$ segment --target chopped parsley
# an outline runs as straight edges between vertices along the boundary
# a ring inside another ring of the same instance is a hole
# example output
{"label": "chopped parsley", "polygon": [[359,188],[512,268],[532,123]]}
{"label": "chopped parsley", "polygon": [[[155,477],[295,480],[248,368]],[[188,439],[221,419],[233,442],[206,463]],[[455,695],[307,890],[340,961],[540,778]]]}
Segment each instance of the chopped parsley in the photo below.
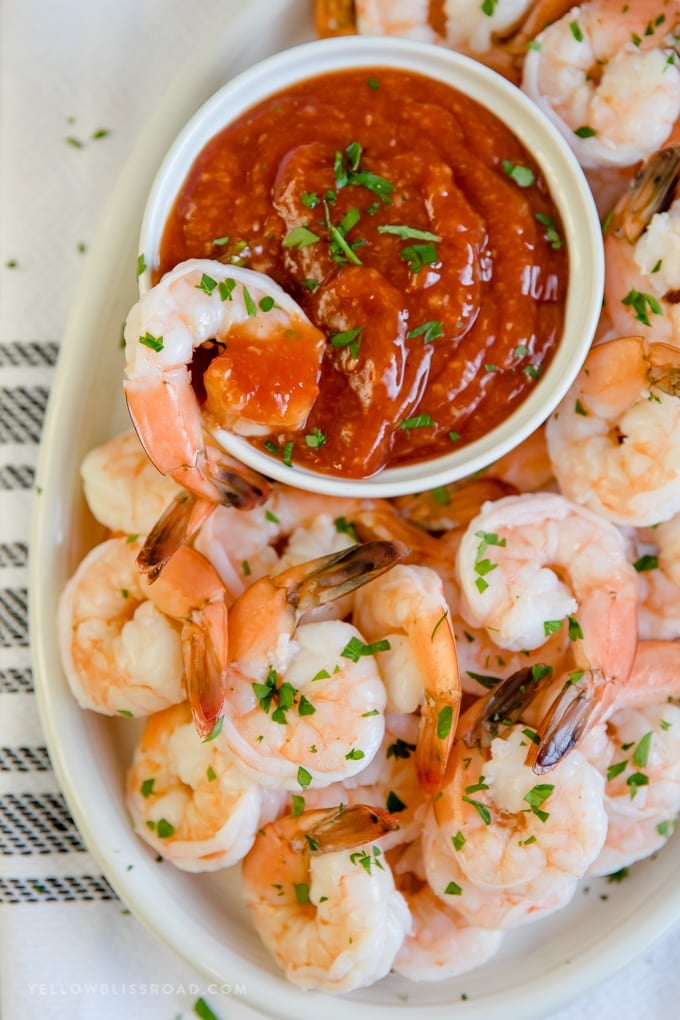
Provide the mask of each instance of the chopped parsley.
{"label": "chopped parsley", "polygon": [[431,320],[407,332],[406,337],[412,339],[422,336],[425,343],[429,343],[444,335],[443,325],[439,320]]}
{"label": "chopped parsley", "polygon": [[429,414],[424,413],[419,415],[408,418],[401,422],[398,426],[399,429],[412,429],[436,426],[436,423]]}
{"label": "chopped parsley", "polygon": [[297,248],[304,248],[320,240],[320,237],[307,226],[301,225],[292,229],[285,237],[282,242],[283,247],[288,248],[296,247]]}
{"label": "chopped parsley", "polygon": [[628,293],[622,300],[622,304],[627,307],[631,307],[634,311],[636,320],[647,326],[651,326],[648,312],[659,315],[663,315],[663,310],[658,300],[651,295],[631,289]]}
{"label": "chopped parsley", "polygon": [[387,639],[383,639],[370,644],[363,643],[358,637],[353,636],[339,655],[357,663],[362,656],[369,656],[377,654],[379,652],[389,650],[391,646]]}
{"label": "chopped parsley", "polygon": [[549,813],[542,810],[542,806],[551,795],[555,788],[553,784],[538,784],[531,789],[522,799],[529,804],[529,809],[544,823],[549,817]]}
{"label": "chopped parsley", "polygon": [[521,188],[526,188],[531,186],[535,181],[535,176],[531,168],[522,165],[516,164],[508,160],[501,160],[501,167],[503,172]]}
{"label": "chopped parsley", "polygon": [[329,338],[331,346],[338,348],[349,347],[352,357],[357,359],[361,343],[363,338],[364,326],[358,326],[344,331],[333,334]]}
{"label": "chopped parsley", "polygon": [[151,334],[147,331],[143,337],[139,337],[139,343],[158,353],[163,350],[164,344],[164,339],[162,336],[156,337]]}

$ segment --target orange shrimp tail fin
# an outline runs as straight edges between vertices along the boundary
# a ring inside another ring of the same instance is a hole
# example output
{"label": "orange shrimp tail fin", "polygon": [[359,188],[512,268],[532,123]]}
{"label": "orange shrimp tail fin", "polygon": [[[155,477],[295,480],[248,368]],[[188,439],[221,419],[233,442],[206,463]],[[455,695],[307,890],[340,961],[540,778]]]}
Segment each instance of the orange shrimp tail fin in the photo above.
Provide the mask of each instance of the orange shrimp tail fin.
{"label": "orange shrimp tail fin", "polygon": [[565,683],[538,727],[539,741],[530,747],[526,760],[536,774],[543,774],[553,769],[579,742],[594,725],[604,720],[615,699],[615,684],[599,670],[585,670],[576,682],[571,678]]}
{"label": "orange shrimp tail fin", "polygon": [[216,504],[204,500],[200,500],[190,493],[182,492],[176,496],[157,521],[149,533],[137,558],[137,565],[140,571],[147,576],[149,582],[155,581],[172,556],[184,545],[189,543],[215,509]]}
{"label": "orange shrimp tail fin", "polygon": [[286,589],[287,601],[297,610],[303,612],[335,600],[376,578],[407,556],[411,550],[402,543],[394,541],[375,541],[353,546],[338,553],[320,557],[284,571],[271,579],[276,587]]}
{"label": "orange shrimp tail fin", "polygon": [[187,694],[197,732],[202,739],[206,739],[213,733],[223,711],[225,696],[228,658],[227,649],[227,606],[222,602],[212,602],[193,614],[193,618],[184,622],[182,632],[182,643]]}
{"label": "orange shrimp tail fin", "polygon": [[447,767],[453,745],[462,696],[461,692],[455,692],[449,697],[426,698],[422,706],[420,726],[415,756],[416,771],[421,789],[428,793],[435,793],[441,789],[444,784]]}
{"label": "orange shrimp tail fin", "polygon": [[415,623],[413,635],[418,661],[426,667],[425,687],[415,759],[416,770],[421,788],[430,793],[435,792],[442,787],[457,727],[462,699],[462,689],[454,634],[448,611],[433,622],[432,614],[425,613]]}
{"label": "orange shrimp tail fin", "polygon": [[296,836],[290,841],[294,850],[312,850],[318,853],[326,853],[347,850],[373,842],[389,832],[400,829],[396,818],[383,809],[357,804],[339,808],[315,810],[303,813],[299,818],[301,835]]}

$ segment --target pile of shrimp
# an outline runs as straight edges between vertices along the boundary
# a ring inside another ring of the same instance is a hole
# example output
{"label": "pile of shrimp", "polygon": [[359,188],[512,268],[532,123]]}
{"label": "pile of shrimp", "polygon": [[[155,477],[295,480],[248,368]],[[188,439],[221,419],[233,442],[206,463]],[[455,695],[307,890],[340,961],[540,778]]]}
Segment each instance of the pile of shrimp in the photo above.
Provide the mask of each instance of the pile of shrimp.
{"label": "pile of shrimp", "polygon": [[[601,324],[579,376],[545,425],[481,475],[392,501],[319,496],[264,479],[226,455],[210,434],[209,406],[201,408],[192,381],[192,351],[215,342],[229,353],[218,387],[236,430],[246,435],[305,420],[324,341],[292,300],[262,274],[205,260],[188,261],[170,272],[133,307],[126,325],[126,397],[135,429],[89,452],[81,471],[86,501],[107,537],[83,557],[60,598],[58,621],[62,663],[74,695],[84,709],[143,720],[124,794],[134,829],[153,852],[190,873],[237,867],[254,926],[289,982],[341,994],[397,973],[413,981],[438,981],[490,961],[512,929],[539,920],[570,903],[583,876],[615,874],[663,848],[680,814],[680,194],[678,0],[558,2],[447,0],[443,3],[318,0],[318,33],[393,32],[453,47],[495,67],[522,86],[567,137],[587,174],[603,217],[607,273]],[[238,343],[222,344],[231,329],[261,345],[264,366],[293,335],[303,380],[288,394],[251,399],[239,390]]]}

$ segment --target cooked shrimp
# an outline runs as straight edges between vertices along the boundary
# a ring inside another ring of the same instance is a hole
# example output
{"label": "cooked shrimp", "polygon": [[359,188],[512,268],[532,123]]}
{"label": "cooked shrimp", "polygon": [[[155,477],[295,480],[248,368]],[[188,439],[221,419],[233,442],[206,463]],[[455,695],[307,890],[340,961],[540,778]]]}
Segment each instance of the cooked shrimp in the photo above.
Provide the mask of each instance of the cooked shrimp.
{"label": "cooked shrimp", "polygon": [[380,749],[371,762],[359,774],[324,788],[309,790],[304,795],[305,809],[361,804],[386,810],[398,821],[399,827],[381,838],[381,847],[385,851],[411,843],[420,835],[429,802],[423,795],[415,766],[415,753],[420,719],[414,715],[391,715],[386,716],[385,734]]}
{"label": "cooked shrimp", "polygon": [[524,61],[522,87],[558,129],[571,147],[582,166],[629,166],[645,158],[665,144],[680,114],[680,71],[675,64],[674,33],[678,23],[678,0],[641,0],[621,6],[620,0],[591,0],[572,9],[540,33]]}
{"label": "cooked shrimp", "polygon": [[[559,906],[561,897],[536,904],[535,891],[544,888],[547,875],[556,883],[556,891],[566,894],[584,873],[603,847],[607,829],[603,778],[578,749],[555,766],[547,783],[536,783],[536,776],[526,763],[527,747],[534,742],[534,732],[520,723],[503,727],[503,735],[495,737],[488,748],[468,745],[460,739],[455,746],[442,796],[432,801],[436,826],[431,826],[424,845],[426,873],[434,892],[445,899],[455,894],[454,905],[471,924],[501,929],[531,920],[535,914]],[[482,909],[488,900],[489,911]]]}
{"label": "cooked shrimp", "polygon": [[343,809],[319,810],[282,818],[261,830],[243,863],[242,872],[248,904],[259,935],[289,980],[300,987],[342,993],[374,983],[388,973],[405,935],[410,931],[411,919],[405,900],[395,888],[390,868],[375,841],[395,825],[390,817],[375,809],[357,805]]}
{"label": "cooked shrimp", "polygon": [[640,337],[624,337],[597,345],[590,352],[580,373],[547,424],[548,447],[559,487],[564,496],[616,523],[642,527],[670,519],[680,508],[680,352],[668,344],[648,342]]}
{"label": "cooked shrimp", "polygon": [[[672,834],[680,811],[680,707],[671,700],[680,696],[680,646],[673,641],[640,642],[630,682],[617,700],[616,710],[606,723],[604,748],[595,733],[597,761],[591,758],[606,778],[605,805],[608,817],[608,829],[604,848],[589,870],[594,874],[605,874],[617,871],[659,850]],[[589,754],[590,736],[583,746],[584,753]]]}
{"label": "cooked shrimp", "polygon": [[384,734],[385,691],[374,658],[384,645],[369,646],[355,627],[341,621],[304,622],[301,617],[309,610],[333,600],[390,568],[407,550],[394,543],[369,543],[291,568],[275,576],[264,578],[249,587],[231,608],[229,615],[229,680],[221,739],[238,759],[243,769],[263,784],[296,791],[308,787],[325,786],[362,771],[378,751]]}
{"label": "cooked shrimp", "polygon": [[640,529],[635,536],[635,564],[640,580],[640,594],[638,612],[640,638],[644,640],[672,640],[680,637],[680,514],[676,514],[673,518],[653,528]]}
{"label": "cooked shrimp", "polygon": [[[232,476],[240,467],[204,440],[204,433],[226,429],[246,435],[263,435],[274,429],[297,429],[302,427],[316,398],[325,339],[294,302],[275,282],[260,273],[211,260],[189,260],[175,267],[131,309],[125,327],[126,353],[125,392],[132,420],[143,445],[156,467],[183,487],[211,502],[244,505],[241,491],[234,492]],[[202,407],[191,380],[201,361],[211,359],[199,382],[207,397]]]}
{"label": "cooked shrimp", "polygon": [[393,711],[412,711],[420,705],[421,721],[416,754],[416,765],[421,784],[426,791],[436,791],[441,784],[456,726],[461,699],[461,685],[449,607],[444,596],[442,582],[436,572],[427,567],[399,565],[357,593],[353,618],[360,631],[371,641],[387,640],[389,648],[380,658],[379,665],[388,693],[388,707]]}
{"label": "cooked shrimp", "polygon": [[363,35],[394,35],[429,42],[437,42],[437,35],[428,22],[430,0],[355,0],[356,22],[358,32]]}
{"label": "cooked shrimp", "polygon": [[62,659],[65,672],[79,704],[105,714],[146,715],[178,702],[188,695],[199,735],[209,735],[220,715],[224,698],[227,627],[223,585],[211,565],[192,548],[183,547],[159,582],[152,586],[136,570],[136,558],[140,550],[139,540],[131,537],[111,539],[90,550],[68,582],[59,601],[58,620]]}
{"label": "cooked shrimp", "polygon": [[407,934],[395,958],[392,969],[412,981],[438,981],[465,973],[485,963],[494,956],[500,947],[503,937],[503,931],[476,927],[469,924],[455,908],[455,896],[451,896],[451,906],[435,894],[427,883],[418,879],[411,873],[401,876],[395,873],[396,886],[405,898],[411,913],[413,929],[411,934]]}
{"label": "cooked shrimp", "polygon": [[563,678],[568,681],[554,702],[551,719],[542,727],[535,765],[537,772],[553,764],[611,707],[618,688],[628,680],[637,642],[637,574],[627,559],[625,542],[618,529],[602,518],[554,493],[539,493],[506,498],[487,505],[468,527],[459,548],[457,567],[462,593],[461,614],[472,626],[485,627],[499,647],[515,651],[540,648],[554,631],[566,628],[570,638],[575,670]]}
{"label": "cooked shrimp", "polygon": [[227,867],[241,860],[252,846],[259,828],[277,816],[283,808],[284,794],[263,790],[242,773],[229,755],[214,741],[201,741],[193,725],[190,707],[184,702],[150,716],[127,773],[126,786],[126,801],[136,833],[157,852],[181,869],[189,872],[210,871]]}
{"label": "cooked shrimp", "polygon": [[680,143],[652,154],[616,205],[605,234],[605,295],[608,314],[618,334],[638,333],[656,341],[666,341],[680,348]]}
{"label": "cooked shrimp", "polygon": [[440,830],[431,811],[424,828],[423,849],[428,883],[435,894],[448,904],[454,898],[456,911],[471,925],[496,931],[514,928],[541,919],[567,905],[573,897],[579,881],[576,877],[553,869],[538,872],[533,879],[509,888],[485,888],[467,880],[457,861],[451,840]]}
{"label": "cooked shrimp", "polygon": [[59,601],[57,623],[62,664],[71,689],[80,706],[108,715],[147,715],[184,699],[182,650],[179,626],[158,609],[150,599],[151,592],[136,569],[135,560],[141,546],[137,539],[114,538],[96,546],[83,559],[65,587]]}
{"label": "cooked shrimp", "polygon": [[128,431],[89,451],[83,460],[80,470],[86,500],[94,518],[112,531],[129,535],[147,534],[179,490],[173,481],[158,472],[142,448],[134,431]]}

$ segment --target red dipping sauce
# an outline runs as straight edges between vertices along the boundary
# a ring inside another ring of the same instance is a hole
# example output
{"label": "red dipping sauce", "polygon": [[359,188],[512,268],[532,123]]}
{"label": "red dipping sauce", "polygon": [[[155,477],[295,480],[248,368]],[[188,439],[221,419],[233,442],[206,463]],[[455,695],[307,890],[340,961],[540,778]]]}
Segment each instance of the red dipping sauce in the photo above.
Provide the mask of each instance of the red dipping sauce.
{"label": "red dipping sauce", "polygon": [[291,294],[328,339],[316,401],[301,432],[279,432],[253,441],[258,447],[319,472],[356,478],[368,477],[385,468],[446,454],[484,435],[506,419],[540,381],[562,333],[569,261],[558,213],[537,164],[509,128],[479,104],[445,84],[414,73],[378,67],[332,73],[304,81],[261,102],[224,129],[204,147],[183,184],[164,231],[156,279],[186,258],[210,258],[266,272]]}

